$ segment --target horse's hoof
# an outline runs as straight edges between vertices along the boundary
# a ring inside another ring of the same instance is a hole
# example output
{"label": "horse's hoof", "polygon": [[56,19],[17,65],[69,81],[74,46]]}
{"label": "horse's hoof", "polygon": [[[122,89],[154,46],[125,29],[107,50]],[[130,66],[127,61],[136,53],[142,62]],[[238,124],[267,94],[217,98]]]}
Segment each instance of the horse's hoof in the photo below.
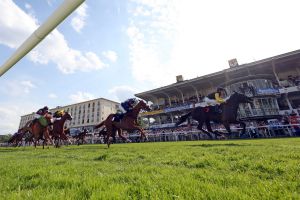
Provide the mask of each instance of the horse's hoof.
{"label": "horse's hoof", "polygon": [[131,143],[132,141],[130,139],[126,139],[126,143]]}

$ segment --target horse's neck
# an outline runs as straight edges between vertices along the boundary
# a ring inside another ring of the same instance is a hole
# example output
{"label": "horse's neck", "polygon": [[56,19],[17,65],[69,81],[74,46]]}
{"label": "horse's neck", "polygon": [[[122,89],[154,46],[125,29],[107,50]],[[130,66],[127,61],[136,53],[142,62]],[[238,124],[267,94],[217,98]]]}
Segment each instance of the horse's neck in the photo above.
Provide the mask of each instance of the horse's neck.
{"label": "horse's neck", "polygon": [[228,100],[227,99],[225,106],[226,104],[226,108],[230,108],[230,112],[231,111],[235,113],[237,112],[239,105],[239,103],[234,99],[229,97]]}
{"label": "horse's neck", "polygon": [[130,114],[131,117],[136,118],[137,118],[138,115],[141,109],[141,108],[138,104],[132,111]]}
{"label": "horse's neck", "polygon": [[[54,122],[54,123],[57,127],[63,127],[64,124],[66,120],[66,117],[63,117],[59,120]],[[55,124],[55,123],[56,123],[57,124]]]}

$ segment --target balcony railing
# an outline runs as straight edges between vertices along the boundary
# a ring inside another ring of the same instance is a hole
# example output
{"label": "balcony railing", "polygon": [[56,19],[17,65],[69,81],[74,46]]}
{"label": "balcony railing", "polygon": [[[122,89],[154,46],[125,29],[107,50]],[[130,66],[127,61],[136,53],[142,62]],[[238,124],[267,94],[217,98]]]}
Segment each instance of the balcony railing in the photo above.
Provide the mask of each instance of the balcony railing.
{"label": "balcony railing", "polygon": [[262,108],[260,109],[252,109],[252,113],[250,110],[246,110],[238,112],[238,117],[241,118],[255,117],[268,116],[275,115],[279,115],[279,113],[278,109],[270,108]]}

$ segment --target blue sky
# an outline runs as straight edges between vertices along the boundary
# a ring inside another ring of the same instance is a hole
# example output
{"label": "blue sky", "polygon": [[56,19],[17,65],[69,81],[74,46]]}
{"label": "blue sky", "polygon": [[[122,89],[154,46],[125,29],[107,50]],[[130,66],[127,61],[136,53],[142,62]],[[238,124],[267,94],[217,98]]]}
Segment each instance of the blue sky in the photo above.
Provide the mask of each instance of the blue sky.
{"label": "blue sky", "polygon": [[[294,50],[299,49],[300,44],[299,39],[300,29],[297,25],[300,17],[299,9],[299,2],[295,0],[279,1],[262,1],[257,0],[247,1],[230,0],[226,1],[218,0],[208,1],[190,0],[87,0],[79,8],[62,23],[41,43],[31,52],[0,78],[0,134],[10,133],[17,129],[21,115],[30,113],[45,105],[52,107],[60,106],[100,97],[120,101],[133,96],[133,94],[175,82],[175,76],[181,74],[188,79],[229,68],[227,62],[231,58],[237,58],[240,64],[246,63]],[[0,24],[0,62],[2,65],[16,49],[63,1],[59,0],[0,0],[1,15]]]}

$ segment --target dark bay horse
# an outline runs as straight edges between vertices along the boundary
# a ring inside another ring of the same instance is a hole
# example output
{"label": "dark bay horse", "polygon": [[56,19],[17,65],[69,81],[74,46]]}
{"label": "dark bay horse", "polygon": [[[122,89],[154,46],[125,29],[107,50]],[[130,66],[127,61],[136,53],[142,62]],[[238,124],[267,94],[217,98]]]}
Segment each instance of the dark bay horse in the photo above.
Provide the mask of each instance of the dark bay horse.
{"label": "dark bay horse", "polygon": [[56,148],[59,147],[60,140],[64,140],[69,142],[70,143],[71,143],[65,133],[64,125],[67,119],[68,120],[72,120],[72,116],[67,112],[66,113],[65,111],[60,120],[55,121],[53,124],[53,129],[51,131],[52,138],[53,138],[55,142],[55,146]]}
{"label": "dark bay horse", "polygon": [[[244,122],[237,120],[237,114],[238,108],[240,103],[252,103],[252,99],[242,94],[235,92],[229,97],[229,98],[226,103],[221,104],[222,112],[223,113],[216,113],[212,110],[216,110],[211,106],[211,107],[197,107],[195,108],[190,112],[185,115],[182,116],[176,124],[176,126],[180,125],[182,123],[187,120],[190,116],[195,120],[198,121],[198,129],[209,135],[210,138],[212,138],[211,134],[218,133],[213,131],[210,124],[210,121],[223,124],[227,131],[229,136],[232,133],[230,127],[230,123],[236,124],[240,124],[243,128],[243,133],[245,133],[246,124]],[[202,128],[202,127],[205,122],[207,129],[207,131]]]}
{"label": "dark bay horse", "polygon": [[12,137],[8,140],[8,144],[11,144],[15,146],[16,147],[20,146],[23,140],[24,134],[24,133],[21,128],[20,130],[19,128],[18,132],[17,132],[11,136]]}
{"label": "dark bay horse", "polygon": [[125,114],[123,118],[118,122],[113,120],[115,116],[115,114],[111,114],[102,122],[94,128],[99,128],[105,125],[107,133],[106,139],[108,147],[110,146],[110,136],[114,136],[113,135],[117,130],[118,132],[119,138],[120,136],[123,140],[127,140],[122,134],[122,130],[131,131],[139,130],[137,131],[139,131],[141,135],[141,139],[146,138],[145,134],[142,128],[139,127],[136,122],[137,122],[138,115],[142,109],[143,110],[149,111],[151,110],[149,106],[142,100],[140,100],[134,108],[130,111],[126,113]]}
{"label": "dark bay horse", "polygon": [[84,142],[87,143],[85,139],[85,138],[87,135],[88,131],[85,129],[77,135],[73,136],[74,140],[75,138],[78,146],[80,145],[80,140],[82,145]]}

